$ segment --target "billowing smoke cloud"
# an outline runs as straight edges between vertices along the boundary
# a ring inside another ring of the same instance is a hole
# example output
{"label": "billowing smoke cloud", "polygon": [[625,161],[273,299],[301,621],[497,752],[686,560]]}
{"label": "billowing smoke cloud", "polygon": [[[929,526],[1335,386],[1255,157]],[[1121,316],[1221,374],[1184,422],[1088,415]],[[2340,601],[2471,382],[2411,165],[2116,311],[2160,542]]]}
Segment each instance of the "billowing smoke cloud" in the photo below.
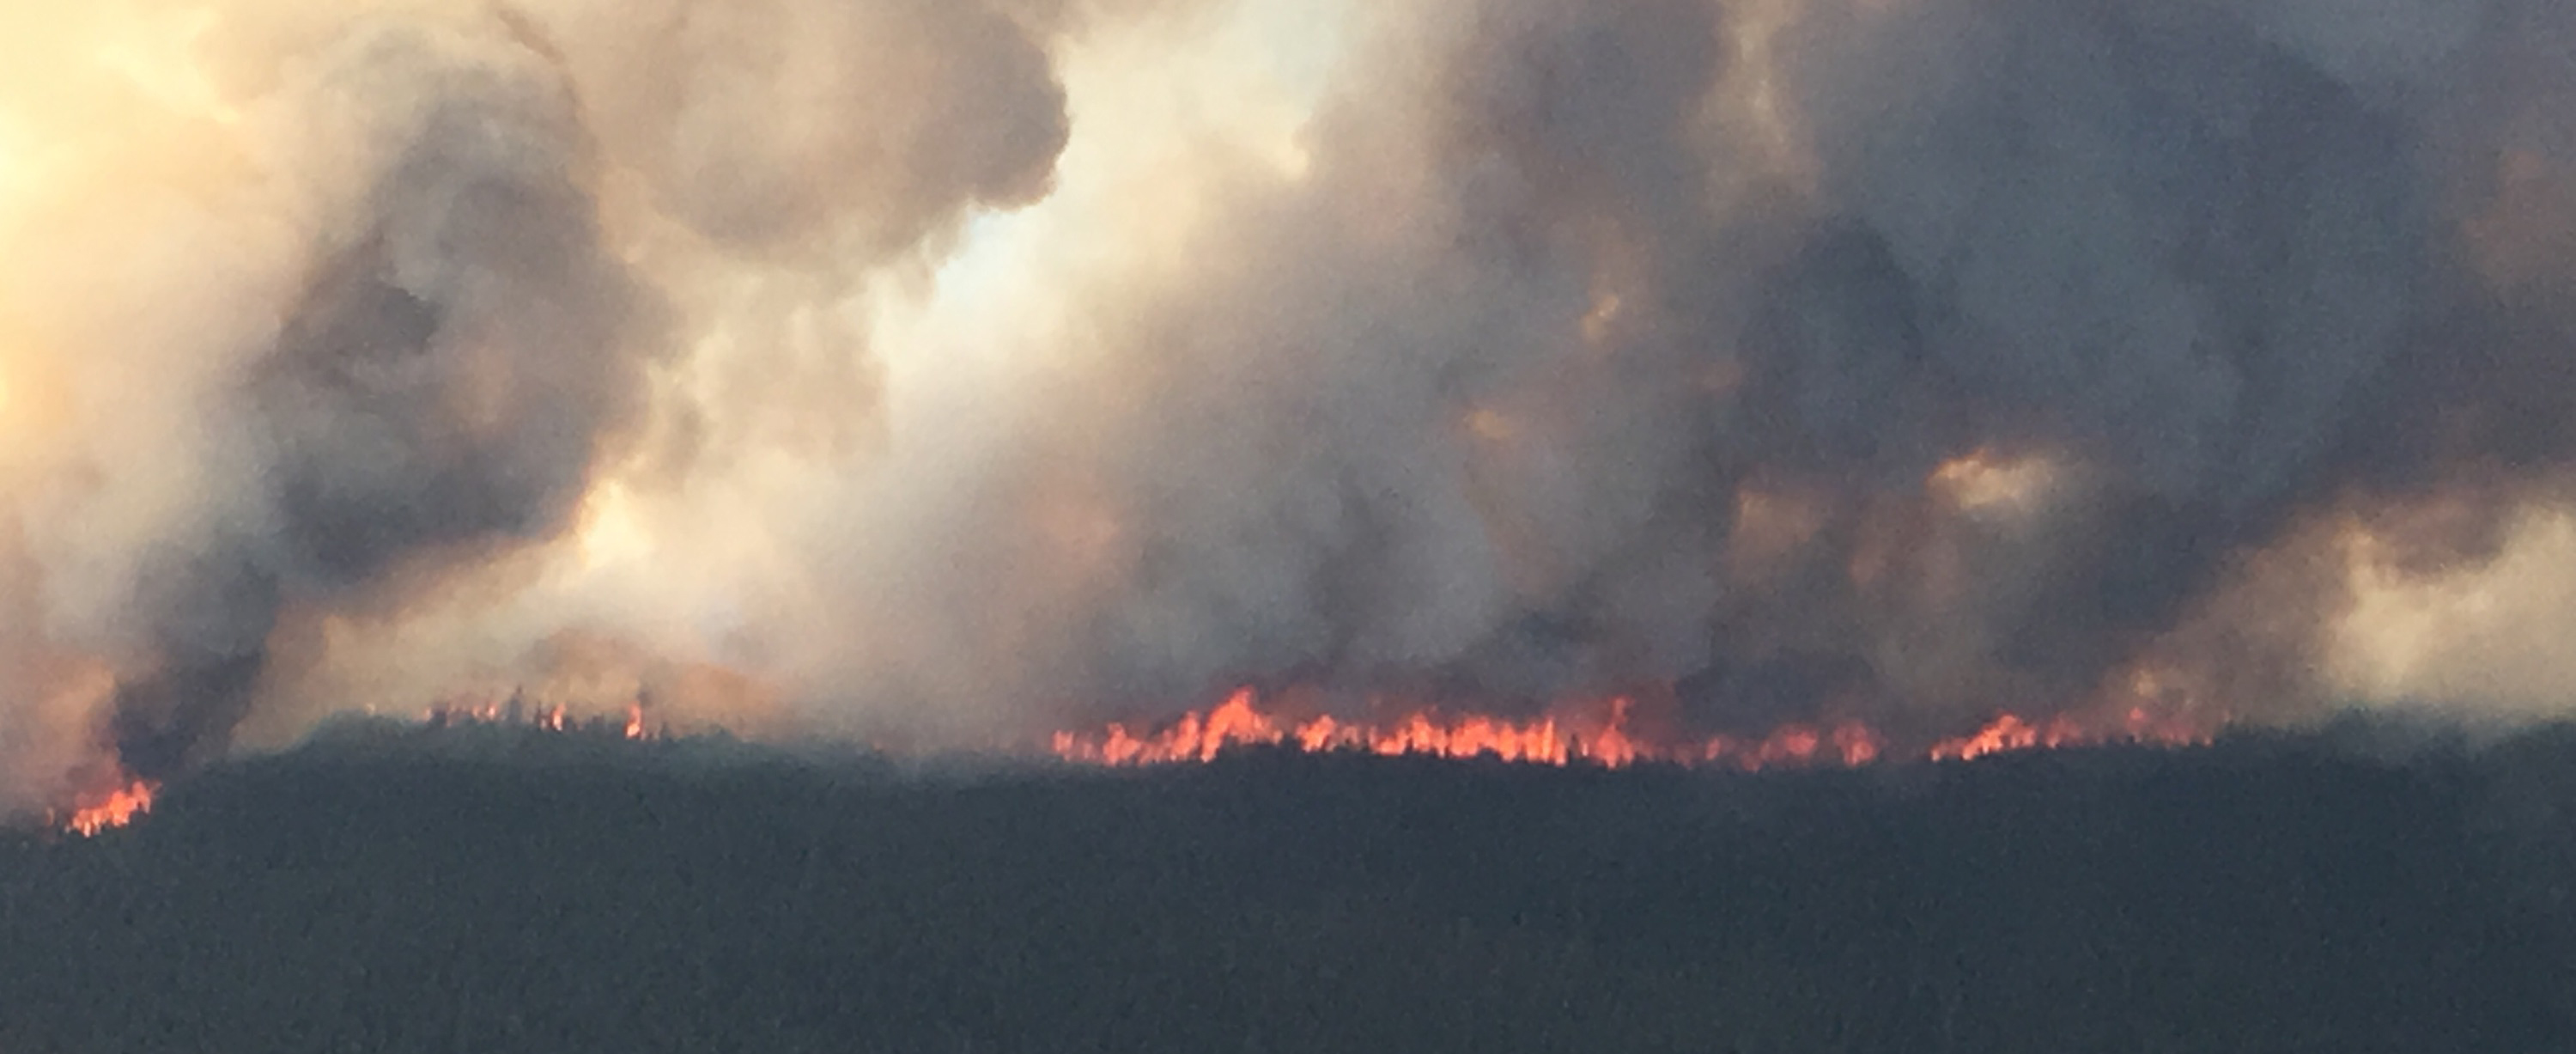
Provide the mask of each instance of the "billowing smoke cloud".
{"label": "billowing smoke cloud", "polygon": [[2002,708],[2151,705],[2261,717],[2298,713],[2343,687],[2355,583],[2478,564],[2576,456],[2566,365],[2576,359],[2576,18],[2541,0],[2113,4],[1994,0],[1377,4],[533,0],[519,5],[272,5],[193,21],[152,4],[85,40],[179,40],[206,61],[194,78],[125,78],[151,100],[104,113],[162,168],[84,143],[20,219],[0,168],[0,241],[28,308],[0,312],[12,394],[9,424],[11,685],[0,763],[54,773],[80,714],[107,714],[126,765],[164,771],[222,747],[234,729],[497,683],[728,685],[709,711],[782,700],[803,721],[960,738],[1183,702],[1243,680],[1536,705],[1572,694],[1661,691],[1693,722],[1730,729],[1828,713],[1929,732]]}
{"label": "billowing smoke cloud", "polygon": [[[2291,6],[1935,3],[1886,5],[1482,4],[1389,13],[1306,132],[1302,172],[1232,179],[1177,253],[1187,270],[1087,315],[1108,330],[1078,376],[970,477],[978,492],[930,543],[943,572],[902,617],[951,646],[921,678],[963,677],[982,694],[1165,699],[1231,680],[1316,680],[1508,701],[1667,683],[1706,722],[1756,724],[1838,708],[1944,724],[1998,706],[2045,709],[2126,693],[2257,714],[2314,702],[2313,629],[2341,610],[2340,582],[2271,547],[2328,545],[2316,517],[2408,508],[2523,431],[2492,405],[2533,372],[2460,365],[2465,320],[2494,323],[2493,281],[2462,261],[2504,135],[2473,122],[2553,88],[2529,41],[2567,35],[2516,6],[2399,5],[2361,24]],[[1080,580],[1038,598],[1068,615],[1000,626],[1063,561],[1029,526],[1088,517]],[[2475,551],[2427,537],[2433,564]],[[868,656],[846,669],[853,683],[888,665]]]}
{"label": "billowing smoke cloud", "polygon": [[[84,738],[142,776],[164,776],[221,750],[263,693],[281,617],[397,617],[413,599],[567,533],[608,459],[656,438],[656,383],[693,340],[688,268],[661,262],[701,242],[695,262],[799,252],[810,266],[867,267],[940,230],[968,203],[1023,200],[1040,191],[1063,136],[1063,103],[1042,50],[1005,15],[973,4],[780,4],[647,11],[399,5],[346,14],[326,5],[253,5],[224,17],[146,3],[24,26],[44,46],[99,53],[23,90],[85,98],[120,128],[37,128],[12,166],[44,181],[12,237],[13,321],[51,346],[10,349],[12,409],[32,418],[59,394],[66,420],[13,422],[12,698],[0,752],[21,792],[77,778]],[[121,171],[134,154],[162,154],[160,172]],[[40,255],[70,258],[70,273],[47,276]],[[165,211],[129,220],[111,213],[138,205]],[[46,702],[85,684],[87,703]],[[41,171],[49,147],[68,171]]]}
{"label": "billowing smoke cloud", "polygon": [[651,347],[630,330],[650,313],[643,293],[601,243],[590,185],[595,165],[569,86],[520,41],[395,23],[359,26],[290,73],[282,95],[354,142],[359,159],[347,199],[333,201],[275,337],[212,393],[246,475],[230,481],[251,520],[219,526],[145,561],[134,608],[156,667],[126,686],[117,700],[117,745],[128,766],[163,773],[222,741],[245,711],[279,607],[293,599],[321,602],[372,585],[406,559],[429,563],[469,556],[480,547],[555,534],[581,497],[597,447],[643,404],[643,368]]}
{"label": "billowing smoke cloud", "polygon": [[[2545,469],[2555,453],[2512,454],[2558,416],[2513,406],[2564,352],[2511,338],[2493,278],[2468,263],[2492,199],[2499,155],[2555,174],[2538,100],[2561,94],[2537,40],[2568,40],[2558,16],[2520,5],[2398,5],[2359,23],[2299,5],[2078,5],[1932,1],[1890,5],[1483,4],[1390,14],[1307,131],[1305,169],[1288,181],[1238,180],[1179,252],[1189,271],[1096,315],[1111,330],[1078,380],[977,481],[995,489],[936,543],[945,565],[997,571],[910,611],[969,656],[1036,656],[1030,690],[1099,699],[1162,698],[1233,679],[1301,679],[1527,699],[1672,683],[1705,721],[1759,723],[1841,707],[1947,723],[1995,706],[2047,709],[2126,692],[2260,715],[2315,702],[2313,631],[2342,609],[2341,578],[2302,572],[2336,536],[2316,521],[2350,513],[2389,534],[2419,498],[2458,501],[2468,467],[2511,457]],[[1077,491],[1103,527],[1067,619],[980,636],[1000,597],[1040,575],[1026,529],[1064,502]],[[2419,539],[2430,565],[2478,554],[2462,535]],[[2472,507],[2500,513],[2525,489],[2518,469]]]}

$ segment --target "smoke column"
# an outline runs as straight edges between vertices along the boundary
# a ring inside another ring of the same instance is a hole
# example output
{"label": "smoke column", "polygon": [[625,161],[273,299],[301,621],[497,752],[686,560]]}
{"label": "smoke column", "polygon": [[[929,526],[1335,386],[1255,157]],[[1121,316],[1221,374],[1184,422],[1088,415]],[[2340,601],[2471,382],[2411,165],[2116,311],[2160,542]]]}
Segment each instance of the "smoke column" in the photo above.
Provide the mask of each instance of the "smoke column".
{"label": "smoke column", "polygon": [[[0,14],[0,646],[0,795],[40,803],[109,763],[160,776],[336,711],[516,685],[578,703],[650,696],[708,721],[971,742],[1190,702],[1238,682],[1400,690],[1505,708],[1655,685],[1689,722],[1729,730],[1827,714],[1933,730],[1990,712],[2141,702],[2284,720],[2357,697],[2563,713],[2550,626],[2569,622],[2565,470],[2576,450],[2576,14],[2544,0],[2049,2],[2018,0],[1287,3],[1283,0],[594,0],[124,3]],[[2494,636],[2427,629],[2443,610],[2512,613]]]}

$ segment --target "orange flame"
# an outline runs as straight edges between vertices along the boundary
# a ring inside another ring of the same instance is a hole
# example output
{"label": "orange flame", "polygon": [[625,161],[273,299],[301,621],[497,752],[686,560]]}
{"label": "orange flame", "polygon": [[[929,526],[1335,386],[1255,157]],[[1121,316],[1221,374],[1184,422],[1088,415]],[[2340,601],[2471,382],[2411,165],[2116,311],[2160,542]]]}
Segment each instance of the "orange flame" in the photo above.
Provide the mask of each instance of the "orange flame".
{"label": "orange flame", "polygon": [[1943,741],[1934,745],[1929,754],[1935,760],[1971,760],[1998,753],[2044,748],[2053,748],[2079,744],[2086,738],[2071,719],[2062,715],[2050,719],[2043,725],[2035,725],[2016,715],[2006,714],[1971,735]]}
{"label": "orange flame", "polygon": [[422,710],[419,721],[428,728],[455,728],[475,726],[519,727],[557,733],[587,732],[604,728],[630,740],[655,739],[661,733],[647,722],[642,703],[629,703],[622,716],[611,715],[577,720],[566,706],[558,704],[539,704],[530,709],[514,700],[510,705],[488,702],[435,705]]}
{"label": "orange flame", "polygon": [[[1631,725],[1631,700],[1611,698],[1592,712],[1518,720],[1477,715],[1452,716],[1418,709],[1386,722],[1359,723],[1324,715],[1294,722],[1264,711],[1253,689],[1239,689],[1212,710],[1188,712],[1159,731],[1141,733],[1114,722],[1098,733],[1056,732],[1049,745],[1057,757],[1075,763],[1115,767],[1210,761],[1228,748],[1289,747],[1304,753],[1353,752],[1389,756],[1414,755],[1561,766],[1581,763],[1616,769],[1642,763],[1731,766],[1747,770],[1826,765],[1857,768],[1886,758],[1890,748],[1878,731],[1858,722],[1786,725],[1759,739],[1666,740],[1639,734]],[[1936,742],[1919,756],[1937,761],[1964,761],[2010,751],[2122,742],[2180,746],[2209,741],[2208,734],[2178,719],[2159,721],[2137,708],[2113,728],[2101,728],[2062,714],[2037,724],[2007,712],[1971,734]]]}
{"label": "orange flame", "polygon": [[126,826],[151,809],[158,785],[148,781],[134,780],[76,808],[62,824],[63,830],[86,837],[96,835],[102,831]]}

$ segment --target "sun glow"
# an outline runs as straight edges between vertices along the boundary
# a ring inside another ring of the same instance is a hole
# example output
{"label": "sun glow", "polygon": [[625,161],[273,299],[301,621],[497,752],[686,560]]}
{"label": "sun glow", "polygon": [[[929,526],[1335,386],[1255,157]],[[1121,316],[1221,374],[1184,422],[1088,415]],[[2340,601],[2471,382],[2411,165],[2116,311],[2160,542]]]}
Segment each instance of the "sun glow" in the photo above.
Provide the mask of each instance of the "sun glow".
{"label": "sun glow", "polygon": [[634,497],[623,483],[609,479],[593,486],[584,499],[577,535],[577,543],[581,564],[585,570],[638,561],[650,556],[653,546],[645,524],[635,507]]}
{"label": "sun glow", "polygon": [[147,99],[173,113],[207,118],[224,125],[239,124],[243,113],[220,93],[195,56],[202,40],[221,21],[216,11],[210,7],[179,12],[156,22],[139,19],[96,49],[92,57],[98,66],[126,82]]}

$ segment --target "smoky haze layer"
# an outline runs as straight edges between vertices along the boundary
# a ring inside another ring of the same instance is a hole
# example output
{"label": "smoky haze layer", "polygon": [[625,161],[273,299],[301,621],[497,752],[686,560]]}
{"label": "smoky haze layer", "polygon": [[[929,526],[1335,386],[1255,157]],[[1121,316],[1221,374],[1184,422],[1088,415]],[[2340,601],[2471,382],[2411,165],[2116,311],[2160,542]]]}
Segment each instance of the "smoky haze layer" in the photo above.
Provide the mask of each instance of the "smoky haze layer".
{"label": "smoky haze layer", "polygon": [[[1703,721],[1752,725],[1829,711],[1939,724],[1999,706],[2045,710],[2119,696],[2260,715],[2310,703],[2313,630],[2340,610],[2339,578],[2315,572],[2323,517],[2359,513],[2433,566],[2479,553],[2478,522],[2553,470],[2560,302],[2535,289],[2506,304],[2480,255],[2565,234],[2501,218],[2563,192],[2565,120],[2542,112],[2566,77],[2534,41],[2568,41],[2566,16],[2536,4],[2387,4],[2351,20],[2314,5],[1974,3],[1573,5],[1497,2],[1398,14],[1306,131],[1311,168],[1287,187],[1250,187],[1188,245],[1191,273],[1120,316],[1097,405],[1071,409],[1044,458],[1075,458],[1120,530],[1081,627],[1059,645],[1087,697],[1167,697],[1230,679],[1315,680],[1507,701],[1670,684]],[[2472,510],[2413,533],[2403,512],[2436,495]],[[2520,165],[2530,202],[2497,199],[2498,168]],[[965,562],[1014,566],[1005,537]]]}
{"label": "smoky haze layer", "polygon": [[[802,721],[966,739],[1181,705],[1247,681],[1530,708],[1575,695],[1636,692],[1713,729],[1849,716],[1932,735],[1991,712],[2137,706],[2273,718],[2322,702],[2321,642],[2347,609],[2356,537],[2395,575],[2449,569],[2493,556],[2518,508],[2562,499],[2576,330],[2576,16],[2541,0],[2113,2],[1780,0],[1329,4],[1297,18],[1274,2],[718,2],[318,5],[275,0],[213,17],[137,2],[134,23],[20,20],[108,56],[183,45],[191,78],[108,75],[89,122],[155,146],[106,149],[20,114],[72,172],[0,206],[23,302],[0,306],[9,391],[59,393],[62,414],[8,417],[10,691],[0,757],[41,786],[93,721],[136,770],[161,774],[222,749],[238,727],[494,684],[579,683],[613,696],[680,680],[783,705]],[[1268,97],[1243,85],[1274,50],[1325,53]]]}
{"label": "smoky haze layer", "polygon": [[246,709],[265,640],[282,603],[365,587],[402,560],[553,533],[580,495],[597,440],[641,402],[641,358],[624,343],[642,293],[602,247],[588,184],[594,164],[567,85],[535,54],[511,43],[390,25],[365,28],[334,44],[288,89],[352,108],[370,163],[346,215],[316,248],[306,287],[285,312],[277,338],[225,393],[256,459],[252,479],[264,517],[255,531],[206,539],[181,566],[151,573],[161,597],[144,602],[159,667],[117,698],[117,748],[130,769],[158,777],[216,747]]}
{"label": "smoky haze layer", "polygon": [[[292,672],[271,660],[280,628],[344,618],[400,621],[409,605],[505,567],[567,532],[608,459],[650,441],[670,460],[691,457],[683,404],[660,384],[709,325],[688,315],[697,274],[735,260],[805,254],[807,271],[865,270],[940,229],[968,202],[1022,200],[1040,191],[1063,136],[1063,99],[1029,29],[983,4],[673,4],[632,12],[568,2],[502,10],[467,4],[249,4],[218,17],[145,2],[90,16],[21,16],[30,52],[98,50],[99,70],[66,62],[11,89],[60,93],[65,126],[10,122],[62,160],[30,182],[28,221],[5,225],[24,295],[11,304],[11,395],[62,395],[74,410],[9,435],[13,613],[0,752],[13,796],[95,781],[81,743],[107,748],[134,775],[161,779],[223,750],[237,727]],[[49,289],[38,257],[50,251],[74,266]],[[160,229],[111,214],[160,208]]]}

